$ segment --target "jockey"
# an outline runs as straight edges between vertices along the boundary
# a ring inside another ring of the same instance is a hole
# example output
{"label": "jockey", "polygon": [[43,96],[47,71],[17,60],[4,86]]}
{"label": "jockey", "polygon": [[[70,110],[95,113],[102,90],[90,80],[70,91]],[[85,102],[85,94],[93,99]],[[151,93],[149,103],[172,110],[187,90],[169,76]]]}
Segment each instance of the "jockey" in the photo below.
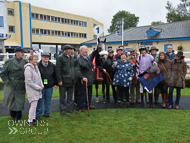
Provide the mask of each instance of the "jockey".
{"label": "jockey", "polygon": [[[136,63],[136,68],[137,70],[136,75],[137,79],[141,78],[138,76],[143,73],[145,71],[150,67],[155,64],[158,64],[154,61],[154,57],[148,54],[147,53],[147,48],[143,45],[142,44],[139,48],[140,54],[141,54],[137,60]],[[144,106],[143,93],[143,88],[142,84],[140,84],[140,88],[141,100],[141,105]],[[149,94],[149,104],[151,108],[152,106],[152,91],[150,91]]]}

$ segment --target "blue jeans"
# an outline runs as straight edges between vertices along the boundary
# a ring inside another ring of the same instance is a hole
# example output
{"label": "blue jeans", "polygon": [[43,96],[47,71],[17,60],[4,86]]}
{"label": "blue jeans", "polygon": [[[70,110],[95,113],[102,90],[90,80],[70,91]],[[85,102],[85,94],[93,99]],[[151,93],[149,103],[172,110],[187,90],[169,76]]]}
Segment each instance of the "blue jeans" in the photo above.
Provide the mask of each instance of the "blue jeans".
{"label": "blue jeans", "polygon": [[[39,118],[43,111],[43,116],[48,116],[50,112],[51,102],[52,95],[53,91],[53,87],[50,88],[46,89],[43,89],[42,92],[42,98],[39,99],[38,102],[36,110],[36,118]],[[44,112],[43,109],[43,102],[44,104]]]}
{"label": "blue jeans", "polygon": [[[182,88],[178,87],[176,88],[177,92],[176,98],[175,105],[179,105],[179,103],[181,95],[181,89]],[[169,105],[173,105],[173,92],[174,88],[172,85],[169,90]]]}
{"label": "blue jeans", "polygon": [[[77,110],[79,110],[83,109],[84,103],[88,102],[87,101],[86,96],[86,86],[79,86],[78,97],[77,106]],[[92,91],[92,86],[88,86],[88,94],[89,106],[91,106]]]}

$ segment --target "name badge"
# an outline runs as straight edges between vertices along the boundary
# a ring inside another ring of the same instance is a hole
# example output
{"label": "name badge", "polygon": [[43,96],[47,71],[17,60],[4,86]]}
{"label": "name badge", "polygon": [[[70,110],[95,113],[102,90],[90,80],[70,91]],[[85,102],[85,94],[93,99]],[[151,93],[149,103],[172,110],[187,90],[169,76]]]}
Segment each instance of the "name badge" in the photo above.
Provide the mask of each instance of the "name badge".
{"label": "name badge", "polygon": [[44,79],[44,84],[48,84],[48,80],[46,79]]}

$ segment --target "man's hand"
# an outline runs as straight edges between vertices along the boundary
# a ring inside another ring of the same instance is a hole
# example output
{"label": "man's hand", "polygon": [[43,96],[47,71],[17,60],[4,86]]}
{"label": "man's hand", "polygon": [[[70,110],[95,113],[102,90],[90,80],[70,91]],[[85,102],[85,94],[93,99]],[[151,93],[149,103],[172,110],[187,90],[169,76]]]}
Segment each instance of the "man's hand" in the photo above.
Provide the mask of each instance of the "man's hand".
{"label": "man's hand", "polygon": [[44,90],[43,89],[42,85],[40,91]]}
{"label": "man's hand", "polygon": [[102,69],[104,73],[106,73],[106,69]]}
{"label": "man's hand", "polygon": [[61,86],[62,86],[62,82],[58,82],[58,85]]}
{"label": "man's hand", "polygon": [[87,78],[83,78],[83,81],[88,82],[88,79]]}
{"label": "man's hand", "polygon": [[137,79],[138,81],[139,77],[137,77]]}
{"label": "man's hand", "polygon": [[57,90],[57,86],[55,84],[54,89]]}
{"label": "man's hand", "polygon": [[96,45],[95,51],[97,51],[97,47]]}
{"label": "man's hand", "polygon": [[132,78],[130,76],[129,81],[132,81]]}
{"label": "man's hand", "polygon": [[117,64],[117,62],[115,62],[114,65],[115,67]]}
{"label": "man's hand", "polygon": [[131,64],[134,66],[137,64],[133,63]]}

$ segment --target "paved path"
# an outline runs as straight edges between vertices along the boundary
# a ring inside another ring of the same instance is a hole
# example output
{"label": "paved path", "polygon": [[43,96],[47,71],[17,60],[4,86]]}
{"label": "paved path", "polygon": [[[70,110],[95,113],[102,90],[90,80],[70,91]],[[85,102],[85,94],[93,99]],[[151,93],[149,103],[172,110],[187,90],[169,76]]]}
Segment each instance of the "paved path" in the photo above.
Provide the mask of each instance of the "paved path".
{"label": "paved path", "polygon": [[[92,106],[93,104],[96,108],[97,109],[108,109],[123,108],[127,108],[126,102],[125,101],[123,107],[118,106],[120,105],[115,105],[113,100],[112,96],[110,97],[111,101],[111,105],[108,106],[106,103],[103,103],[103,97],[101,96],[99,97],[100,101],[98,103],[94,101],[96,100],[95,96],[93,96],[92,99]],[[180,110],[190,110],[190,97],[188,97],[182,96],[180,102]],[[51,108],[50,112],[59,112],[59,98],[52,98],[51,104]],[[5,116],[9,115],[9,112],[7,108],[2,105],[2,102],[0,102],[0,116]],[[23,112],[23,114],[28,114],[29,108],[29,106],[30,108],[29,103],[27,99],[25,102],[25,108]],[[155,109],[162,109],[160,105],[162,103],[162,99],[160,95],[159,100],[159,104],[155,104]],[[135,103],[136,104],[131,104],[131,107],[129,108],[141,108],[140,105]],[[144,108],[149,108],[146,103],[145,104]],[[74,106],[74,110],[76,110],[76,106]],[[175,102],[175,98],[174,96],[174,100]],[[168,108],[168,103],[167,106]]]}

